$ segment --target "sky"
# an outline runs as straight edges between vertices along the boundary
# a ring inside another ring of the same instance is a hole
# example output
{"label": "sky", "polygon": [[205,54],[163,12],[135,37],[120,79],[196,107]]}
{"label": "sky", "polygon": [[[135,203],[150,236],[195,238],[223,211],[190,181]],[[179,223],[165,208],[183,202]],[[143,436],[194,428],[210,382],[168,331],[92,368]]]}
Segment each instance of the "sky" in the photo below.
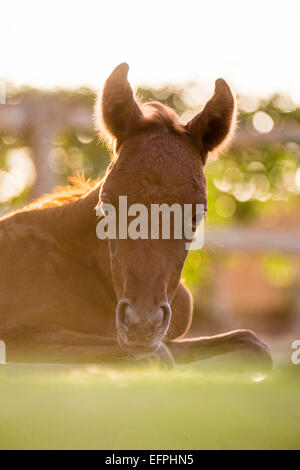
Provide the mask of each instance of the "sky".
{"label": "sky", "polygon": [[114,67],[125,60],[130,66],[130,79],[135,87],[140,84],[158,86],[168,83],[180,84],[193,81],[200,82],[212,90],[216,77],[226,78],[236,92],[264,97],[276,92],[288,94],[296,103],[300,103],[300,61],[299,52],[300,0],[294,0],[184,0],[122,0],[42,0],[0,0],[0,80],[9,80],[18,87],[24,84],[41,87],[75,87],[85,85],[98,89]]}

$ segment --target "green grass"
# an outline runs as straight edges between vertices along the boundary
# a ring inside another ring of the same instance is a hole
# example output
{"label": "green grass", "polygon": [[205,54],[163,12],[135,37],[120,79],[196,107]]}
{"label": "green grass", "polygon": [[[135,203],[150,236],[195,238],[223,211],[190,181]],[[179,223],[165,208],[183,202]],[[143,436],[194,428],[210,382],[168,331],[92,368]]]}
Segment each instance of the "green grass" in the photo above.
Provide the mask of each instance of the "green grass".
{"label": "green grass", "polygon": [[153,369],[147,370],[116,370],[94,367],[33,367],[5,365],[0,367],[0,449],[210,449],[300,449],[300,368],[296,366],[275,371],[262,381],[256,383],[248,376],[204,372],[192,367],[166,372]]}

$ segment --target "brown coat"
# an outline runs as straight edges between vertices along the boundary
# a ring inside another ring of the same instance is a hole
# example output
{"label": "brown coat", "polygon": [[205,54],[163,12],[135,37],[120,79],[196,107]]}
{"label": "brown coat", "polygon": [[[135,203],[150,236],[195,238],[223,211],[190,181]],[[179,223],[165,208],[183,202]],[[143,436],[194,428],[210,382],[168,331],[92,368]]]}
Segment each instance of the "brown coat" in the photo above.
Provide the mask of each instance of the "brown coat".
{"label": "brown coat", "polygon": [[217,79],[215,93],[202,112],[184,127],[170,109],[158,103],[149,103],[140,108],[135,101],[127,79],[128,65],[122,64],[113,71],[104,88],[100,110],[102,126],[115,142],[116,153],[104,179],[97,182],[86,182],[78,178],[73,180],[73,186],[63,188],[23,209],[0,219],[0,338],[6,342],[8,361],[96,362],[153,353],[170,358],[171,353],[177,362],[184,362],[247,347],[254,357],[264,358],[266,363],[270,363],[268,349],[249,331],[237,331],[210,338],[177,341],[188,331],[192,317],[192,300],[190,294],[180,281],[181,273],[187,253],[184,240],[99,240],[96,236],[97,219],[95,209],[99,199],[116,203],[118,196],[127,195],[129,204],[137,202],[150,206],[153,202],[206,204],[206,187],[203,169],[208,153],[224,145],[230,135],[235,118],[235,102],[227,83]]}

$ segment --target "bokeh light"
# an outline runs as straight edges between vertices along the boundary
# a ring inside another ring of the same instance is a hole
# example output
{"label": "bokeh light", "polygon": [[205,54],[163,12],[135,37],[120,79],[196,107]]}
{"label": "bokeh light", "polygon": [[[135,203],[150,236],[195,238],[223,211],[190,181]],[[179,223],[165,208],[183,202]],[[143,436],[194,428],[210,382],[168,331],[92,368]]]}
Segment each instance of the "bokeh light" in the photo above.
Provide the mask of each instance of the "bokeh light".
{"label": "bokeh light", "polygon": [[227,218],[231,217],[234,213],[236,209],[236,204],[233,198],[229,196],[225,195],[223,195],[218,198],[215,204],[215,208],[217,213],[223,218]]}
{"label": "bokeh light", "polygon": [[20,195],[24,191],[27,186],[31,186],[34,182],[36,178],[36,174],[33,162],[31,156],[30,148],[23,148],[15,148],[8,151],[6,157],[6,169],[0,171],[0,203],[6,203]]}
{"label": "bokeh light", "polygon": [[262,111],[259,111],[254,114],[252,122],[254,127],[258,132],[263,133],[268,133],[272,130],[274,126],[274,122],[270,115]]}

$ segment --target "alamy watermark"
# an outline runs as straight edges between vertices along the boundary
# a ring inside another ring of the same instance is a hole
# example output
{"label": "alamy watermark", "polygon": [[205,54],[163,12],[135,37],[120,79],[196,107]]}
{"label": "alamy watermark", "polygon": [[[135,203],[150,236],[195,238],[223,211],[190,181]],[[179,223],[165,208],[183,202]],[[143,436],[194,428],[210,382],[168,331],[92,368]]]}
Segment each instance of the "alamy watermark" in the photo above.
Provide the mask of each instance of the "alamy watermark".
{"label": "alamy watermark", "polygon": [[294,351],[293,352],[291,356],[291,360],[292,364],[297,365],[299,365],[300,363],[300,340],[294,340],[291,346]]}
{"label": "alamy watermark", "polygon": [[151,204],[150,209],[150,215],[148,208],[143,204],[136,203],[128,206],[127,200],[127,196],[119,196],[118,211],[114,205],[106,202],[100,202],[97,207],[96,213],[100,220],[97,225],[96,232],[99,239],[130,239],[134,240],[141,239],[186,239],[186,250],[198,250],[202,248],[204,244],[204,221],[205,209],[204,204],[184,204],[183,206],[177,203],[170,205],[165,203],[159,204]]}

